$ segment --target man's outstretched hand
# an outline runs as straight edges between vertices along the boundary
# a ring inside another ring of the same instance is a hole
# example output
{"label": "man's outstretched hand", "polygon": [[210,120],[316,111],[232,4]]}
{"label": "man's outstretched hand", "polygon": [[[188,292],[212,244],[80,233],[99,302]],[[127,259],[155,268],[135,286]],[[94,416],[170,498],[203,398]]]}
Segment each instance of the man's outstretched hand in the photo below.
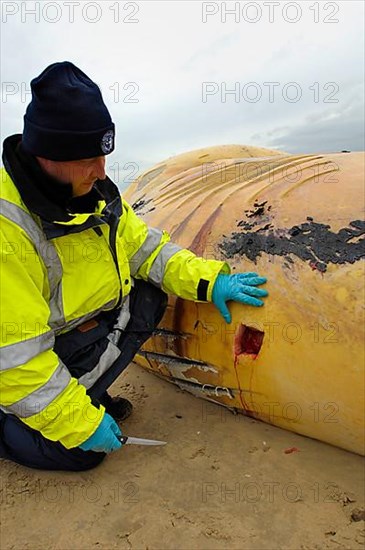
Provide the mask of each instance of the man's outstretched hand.
{"label": "man's outstretched hand", "polygon": [[265,290],[256,288],[256,286],[267,282],[267,278],[258,276],[254,271],[247,273],[241,273],[230,275],[218,275],[213,288],[212,295],[212,300],[224,318],[227,323],[231,323],[231,316],[225,301],[231,300],[258,307],[263,306],[264,302],[257,297],[266,297],[269,293]]}

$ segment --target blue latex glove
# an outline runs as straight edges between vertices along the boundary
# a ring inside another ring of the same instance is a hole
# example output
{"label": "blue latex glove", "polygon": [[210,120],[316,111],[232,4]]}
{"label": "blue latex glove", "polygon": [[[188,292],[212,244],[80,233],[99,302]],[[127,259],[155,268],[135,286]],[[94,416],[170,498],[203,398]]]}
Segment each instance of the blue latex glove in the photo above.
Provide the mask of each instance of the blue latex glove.
{"label": "blue latex glove", "polygon": [[123,434],[115,421],[109,414],[105,413],[101,423],[93,434],[84,442],[79,447],[85,451],[92,451],[109,453],[121,448],[122,444],[116,437]]}
{"label": "blue latex glove", "polygon": [[256,288],[256,286],[265,283],[268,279],[259,276],[255,272],[241,273],[230,275],[219,274],[214,285],[212,293],[212,300],[224,318],[227,323],[231,323],[231,316],[226,303],[227,300],[232,300],[254,306],[263,306],[264,302],[254,297],[263,297],[269,295],[266,290]]}

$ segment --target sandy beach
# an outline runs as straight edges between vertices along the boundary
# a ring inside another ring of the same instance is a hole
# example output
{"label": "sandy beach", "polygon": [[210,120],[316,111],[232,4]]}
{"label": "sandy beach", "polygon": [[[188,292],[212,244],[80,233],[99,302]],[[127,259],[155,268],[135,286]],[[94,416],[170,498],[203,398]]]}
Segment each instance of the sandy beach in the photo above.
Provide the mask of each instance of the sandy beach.
{"label": "sandy beach", "polygon": [[1,464],[1,549],[122,549],[144,550],[237,549],[359,549],[364,547],[365,536],[364,521],[359,519],[364,508],[364,459],[357,455],[231,412],[219,406],[199,399],[156,377],[133,363],[114,385],[111,393],[127,395],[135,405],[134,413],[122,426],[123,432],[129,435],[166,440],[167,446],[151,448],[129,445],[111,455],[96,469],[82,473],[52,472],[31,470],[3,460]]}

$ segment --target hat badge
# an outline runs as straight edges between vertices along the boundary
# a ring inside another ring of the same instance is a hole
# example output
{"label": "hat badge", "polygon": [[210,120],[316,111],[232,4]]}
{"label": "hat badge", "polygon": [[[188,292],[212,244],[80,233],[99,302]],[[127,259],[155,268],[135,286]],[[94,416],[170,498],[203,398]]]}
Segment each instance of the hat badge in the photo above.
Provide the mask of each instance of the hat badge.
{"label": "hat badge", "polygon": [[107,154],[111,152],[113,148],[113,142],[114,134],[113,130],[108,130],[103,136],[101,140],[101,144],[100,144],[102,152],[105,154]]}

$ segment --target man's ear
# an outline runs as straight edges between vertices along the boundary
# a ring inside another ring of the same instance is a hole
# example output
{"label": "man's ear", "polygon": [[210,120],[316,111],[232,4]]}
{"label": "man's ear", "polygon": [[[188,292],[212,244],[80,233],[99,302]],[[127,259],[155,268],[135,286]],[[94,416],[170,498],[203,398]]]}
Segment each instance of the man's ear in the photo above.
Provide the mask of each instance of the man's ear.
{"label": "man's ear", "polygon": [[42,169],[47,172],[47,168],[49,168],[49,160],[41,157],[36,156],[36,158]]}
{"label": "man's ear", "polygon": [[35,156],[43,172],[52,177],[57,178],[57,169],[55,169],[55,164],[52,160],[46,159],[42,157]]}

